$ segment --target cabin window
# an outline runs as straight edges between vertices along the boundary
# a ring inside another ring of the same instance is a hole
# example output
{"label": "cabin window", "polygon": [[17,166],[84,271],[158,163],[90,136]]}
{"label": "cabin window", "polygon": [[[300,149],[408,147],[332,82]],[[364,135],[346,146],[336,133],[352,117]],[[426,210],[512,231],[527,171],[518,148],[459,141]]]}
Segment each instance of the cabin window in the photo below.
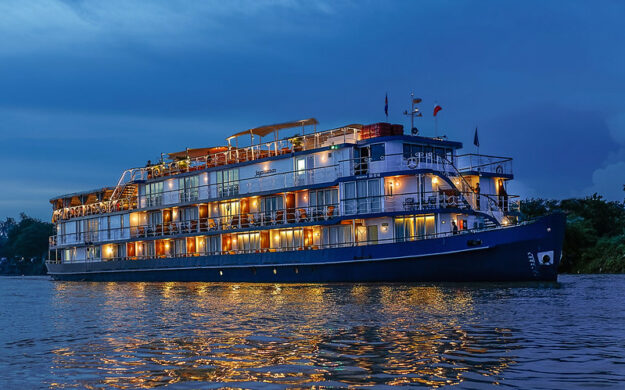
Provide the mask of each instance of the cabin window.
{"label": "cabin window", "polygon": [[428,235],[436,234],[435,221],[435,217],[431,215],[429,216],[411,216],[395,217],[395,238],[397,242],[410,241],[422,238]]}
{"label": "cabin window", "polygon": [[[332,206],[336,207],[338,203],[338,189],[325,189],[321,190],[311,190],[309,193],[309,205],[313,210],[318,209],[323,209],[327,206]],[[332,213],[335,214],[336,210]],[[320,212],[323,210],[319,210]]]}
{"label": "cabin window", "polygon": [[186,202],[195,201],[199,199],[199,176],[195,175],[196,176],[192,176],[181,178],[179,178],[179,198],[180,202]]}
{"label": "cabin window", "polygon": [[73,248],[65,249],[63,253],[63,258],[64,262],[71,262],[76,260],[76,249],[75,247]]}
{"label": "cabin window", "polygon": [[193,221],[198,219],[198,208],[196,207],[186,207],[188,208],[183,208],[181,212],[181,220],[184,221]]}
{"label": "cabin window", "polygon": [[336,226],[331,226],[323,229],[323,245],[333,247],[342,246],[346,246],[352,243],[352,225],[338,225]]}
{"label": "cabin window", "polygon": [[218,197],[221,197],[238,195],[239,191],[239,172],[238,168],[233,169],[229,169],[216,172],[217,178],[216,182]]}
{"label": "cabin window", "polygon": [[380,143],[378,144],[374,144],[370,145],[370,151],[371,161],[380,161],[384,160],[385,156],[385,145],[384,143]]}
{"label": "cabin window", "polygon": [[174,252],[176,256],[184,256],[186,253],[186,239],[177,239],[175,240],[174,241]]}
{"label": "cabin window", "polygon": [[155,227],[162,224],[162,215],[161,211],[156,211],[154,212],[150,212],[148,216],[148,218],[150,226]]}
{"label": "cabin window", "polygon": [[296,170],[297,174],[302,174],[305,172],[306,168],[306,158],[298,158],[296,161]]}
{"label": "cabin window", "polygon": [[157,182],[149,183],[145,185],[145,190],[146,206],[148,207],[157,206],[162,204],[163,192],[163,181]]}
{"label": "cabin window", "polygon": [[418,158],[423,151],[423,149],[422,145],[410,144],[403,144],[403,157],[404,159],[408,159],[412,157]]}
{"label": "cabin window", "polygon": [[345,183],[344,190],[344,202],[345,214],[364,213],[372,213],[381,211],[380,189],[380,179],[372,179]]}
{"label": "cabin window", "polygon": [[274,211],[281,210],[284,208],[283,204],[284,200],[282,196],[268,196],[270,197],[265,197],[261,199],[261,211],[265,213],[269,213]]}
{"label": "cabin window", "polygon": [[99,259],[100,259],[100,247],[98,246],[88,246],[86,250],[86,257],[88,260]]}
{"label": "cabin window", "polygon": [[272,241],[270,247],[285,250],[291,250],[303,247],[303,229],[284,229],[279,231],[274,231],[271,236]]}
{"label": "cabin window", "polygon": [[252,233],[246,233],[238,234],[236,243],[233,243],[233,249],[241,250],[247,252],[260,250],[260,232],[254,232]]}
{"label": "cabin window", "polygon": [[210,253],[216,253],[220,252],[221,248],[221,239],[219,235],[215,235],[213,236],[209,236],[205,238],[206,242],[205,247],[207,252]]}

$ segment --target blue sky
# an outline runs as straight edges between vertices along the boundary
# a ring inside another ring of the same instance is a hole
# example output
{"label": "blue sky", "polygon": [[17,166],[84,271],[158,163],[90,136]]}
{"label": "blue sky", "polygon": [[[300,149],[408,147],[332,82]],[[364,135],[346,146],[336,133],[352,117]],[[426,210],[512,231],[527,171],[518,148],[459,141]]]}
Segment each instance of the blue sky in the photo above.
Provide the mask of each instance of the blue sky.
{"label": "blue sky", "polygon": [[516,178],[513,192],[523,195],[561,198],[599,193],[615,201],[624,199],[625,174],[625,31],[622,27],[625,3],[614,1],[315,1],[138,1],[134,0],[82,1],[35,0],[30,2],[6,0],[0,2],[0,165],[0,216],[16,216],[21,210],[47,220],[50,214],[48,199],[55,195],[114,184],[125,168],[143,165],[147,159],[157,160],[160,153],[224,143],[225,136],[253,126],[316,116],[323,129],[354,122],[365,123],[383,120],[384,95],[388,92],[390,120],[407,124],[402,114],[412,90],[423,99],[424,117],[417,124],[424,135],[433,134],[431,111],[436,101],[444,108],[439,115],[439,129],[453,139],[463,141],[470,152],[474,126],[479,126],[482,153],[513,156]]}

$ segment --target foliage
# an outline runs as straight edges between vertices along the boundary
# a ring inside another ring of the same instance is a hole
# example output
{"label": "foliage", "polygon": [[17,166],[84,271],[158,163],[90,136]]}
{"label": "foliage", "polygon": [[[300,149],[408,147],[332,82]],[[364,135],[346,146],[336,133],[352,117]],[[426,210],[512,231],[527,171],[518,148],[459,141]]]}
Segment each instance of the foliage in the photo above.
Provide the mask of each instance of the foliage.
{"label": "foliage", "polygon": [[[42,261],[48,250],[48,237],[53,234],[53,225],[28,216],[22,212],[18,223],[12,218],[7,218],[3,221],[0,221],[0,258],[8,258],[6,266],[10,265],[19,270],[24,270],[32,268],[41,269]],[[30,259],[36,259],[31,262]]]}
{"label": "foliage", "polygon": [[567,219],[566,232],[563,248],[563,257],[560,267],[560,272],[577,273],[620,273],[625,272],[625,203],[605,200],[599,195],[595,194],[590,197],[561,200],[530,199],[521,201],[521,212],[524,218],[533,218],[557,211],[565,212]]}

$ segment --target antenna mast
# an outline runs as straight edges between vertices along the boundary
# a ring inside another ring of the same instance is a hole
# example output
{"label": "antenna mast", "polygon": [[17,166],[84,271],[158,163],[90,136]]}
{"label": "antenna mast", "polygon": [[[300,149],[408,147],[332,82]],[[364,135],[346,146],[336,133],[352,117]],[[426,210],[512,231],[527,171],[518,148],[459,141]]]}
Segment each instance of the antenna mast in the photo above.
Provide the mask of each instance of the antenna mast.
{"label": "antenna mast", "polygon": [[409,113],[406,109],[403,114],[411,117],[411,134],[415,135],[418,134],[418,130],[414,125],[414,120],[415,116],[418,117],[422,117],[422,114],[416,106],[416,104],[420,103],[422,100],[421,98],[415,98],[413,93],[410,94],[411,98],[411,109]]}

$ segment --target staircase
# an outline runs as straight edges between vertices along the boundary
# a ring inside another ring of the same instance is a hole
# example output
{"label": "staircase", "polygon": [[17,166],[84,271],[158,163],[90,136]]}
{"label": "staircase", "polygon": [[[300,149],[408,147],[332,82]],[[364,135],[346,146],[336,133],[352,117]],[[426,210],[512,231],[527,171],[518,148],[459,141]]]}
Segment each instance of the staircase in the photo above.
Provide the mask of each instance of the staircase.
{"label": "staircase", "polygon": [[146,180],[148,174],[148,170],[144,168],[133,168],[125,171],[124,172],[118,181],[117,185],[114,190],[110,200],[112,205],[121,203],[121,207],[125,208],[124,202],[128,203],[128,208],[132,208],[137,199],[138,193],[138,183]]}
{"label": "staircase", "polygon": [[[463,191],[455,185],[455,181],[461,181],[471,192],[474,197],[477,197],[478,195],[453,163],[442,156],[441,157],[444,162],[443,167],[439,172],[448,179],[447,182],[460,193],[464,203],[471,209],[473,208],[465,196]],[[479,194],[480,202],[486,201],[486,211],[476,210],[476,212],[483,214],[488,217],[487,221],[489,220],[495,227],[500,226],[506,217],[502,211],[498,206],[496,200],[487,195]],[[448,167],[451,168],[452,172],[448,171]]]}

